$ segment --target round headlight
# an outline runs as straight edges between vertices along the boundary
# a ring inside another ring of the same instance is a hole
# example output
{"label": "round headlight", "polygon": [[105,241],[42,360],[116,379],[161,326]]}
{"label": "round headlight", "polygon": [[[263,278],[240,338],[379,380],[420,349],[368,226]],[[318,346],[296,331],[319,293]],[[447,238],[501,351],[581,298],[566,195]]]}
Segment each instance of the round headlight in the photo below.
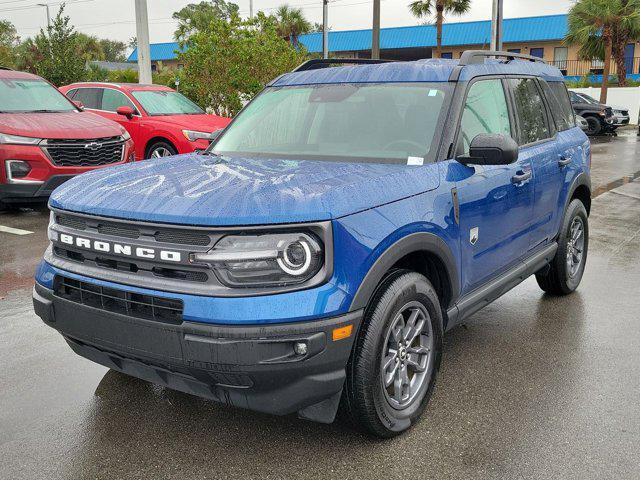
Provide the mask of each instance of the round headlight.
{"label": "round headlight", "polygon": [[304,240],[296,240],[285,245],[282,251],[282,258],[277,258],[277,263],[283,271],[293,276],[297,276],[305,274],[311,264],[311,250],[309,244]]}

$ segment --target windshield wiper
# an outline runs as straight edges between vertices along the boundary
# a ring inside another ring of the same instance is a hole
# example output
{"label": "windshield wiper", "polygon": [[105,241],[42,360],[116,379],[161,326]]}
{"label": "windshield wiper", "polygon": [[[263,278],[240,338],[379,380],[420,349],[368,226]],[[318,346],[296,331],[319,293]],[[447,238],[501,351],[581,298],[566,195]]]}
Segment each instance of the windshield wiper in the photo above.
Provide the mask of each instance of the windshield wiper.
{"label": "windshield wiper", "polygon": [[60,110],[42,109],[39,109],[35,110],[25,111],[25,113],[58,113],[67,112],[64,110]]}

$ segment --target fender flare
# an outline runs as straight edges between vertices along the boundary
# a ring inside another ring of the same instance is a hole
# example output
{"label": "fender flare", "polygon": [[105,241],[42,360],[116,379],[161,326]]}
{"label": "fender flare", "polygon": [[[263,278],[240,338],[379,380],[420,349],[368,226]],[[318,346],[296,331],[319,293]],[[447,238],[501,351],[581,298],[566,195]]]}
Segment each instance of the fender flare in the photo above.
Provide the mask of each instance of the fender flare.
{"label": "fender flare", "polygon": [[[450,303],[454,304],[459,295],[459,276],[455,258],[448,245],[439,237],[433,233],[420,232],[407,235],[390,246],[377,258],[363,279],[351,303],[350,312],[365,308],[374,294],[381,281],[393,265],[406,255],[416,252],[427,252],[435,255],[441,260],[445,268],[451,288],[450,297]],[[442,305],[445,310],[449,307]]]}
{"label": "fender flare", "polygon": [[578,187],[582,186],[586,186],[590,193],[592,192],[590,176],[585,172],[581,171],[572,181],[571,185],[568,190],[566,199],[563,211],[563,216],[566,212],[568,207],[574,194]]}

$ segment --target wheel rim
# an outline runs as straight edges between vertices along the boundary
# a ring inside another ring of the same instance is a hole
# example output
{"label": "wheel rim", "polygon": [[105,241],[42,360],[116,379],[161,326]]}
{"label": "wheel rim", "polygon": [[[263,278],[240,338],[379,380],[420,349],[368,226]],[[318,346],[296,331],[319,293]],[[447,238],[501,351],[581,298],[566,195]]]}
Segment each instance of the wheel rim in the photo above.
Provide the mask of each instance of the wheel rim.
{"label": "wheel rim", "polygon": [[587,120],[588,128],[587,133],[590,134],[594,134],[597,130],[599,125],[597,120],[593,118],[589,117]]}
{"label": "wheel rim", "polygon": [[172,154],[167,148],[163,147],[156,147],[152,152],[151,157],[154,158],[159,158],[171,156]]}
{"label": "wheel rim", "polygon": [[381,360],[381,371],[380,378],[386,399],[393,408],[401,410],[409,407],[425,388],[430,378],[433,365],[434,345],[433,332],[429,314],[420,302],[411,302],[402,307],[393,320],[386,334]]}
{"label": "wheel rim", "polygon": [[575,217],[572,222],[569,231],[569,237],[567,241],[567,245],[566,262],[568,274],[572,278],[576,276],[582,264],[584,253],[585,238],[584,231],[584,225],[583,220],[579,217]]}

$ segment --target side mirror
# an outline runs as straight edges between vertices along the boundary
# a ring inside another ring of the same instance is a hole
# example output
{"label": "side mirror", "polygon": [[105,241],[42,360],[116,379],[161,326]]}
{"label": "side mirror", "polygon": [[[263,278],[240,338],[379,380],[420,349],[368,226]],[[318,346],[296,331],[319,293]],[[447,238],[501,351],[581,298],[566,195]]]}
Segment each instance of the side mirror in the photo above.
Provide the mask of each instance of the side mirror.
{"label": "side mirror", "polygon": [[72,101],[75,106],[81,110],[84,110],[84,104],[80,101],[74,100]]}
{"label": "side mirror", "polygon": [[518,160],[518,144],[509,136],[498,134],[478,134],[471,142],[469,154],[460,156],[456,159],[464,164],[487,165],[505,165],[513,163]]}
{"label": "side mirror", "polygon": [[210,141],[212,142],[218,138],[220,136],[224,129],[222,128],[212,132],[210,135]]}
{"label": "side mirror", "polygon": [[129,119],[133,118],[134,112],[134,111],[132,107],[128,106],[119,106],[121,107],[117,107],[116,112],[118,114],[124,116]]}

